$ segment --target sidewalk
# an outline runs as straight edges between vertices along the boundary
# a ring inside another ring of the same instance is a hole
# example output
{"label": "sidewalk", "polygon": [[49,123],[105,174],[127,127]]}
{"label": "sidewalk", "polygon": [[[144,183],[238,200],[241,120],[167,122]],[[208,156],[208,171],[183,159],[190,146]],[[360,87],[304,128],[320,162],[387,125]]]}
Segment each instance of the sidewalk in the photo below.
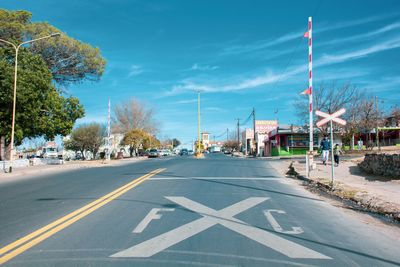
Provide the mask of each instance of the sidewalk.
{"label": "sidewalk", "polygon": [[[358,168],[357,164],[363,160],[363,157],[358,157],[354,158],[346,158],[342,160],[339,166],[334,168],[335,177],[334,184],[335,190],[331,193],[342,198],[353,200],[359,205],[372,211],[392,215],[395,219],[400,220],[400,180],[392,180],[389,178],[365,174]],[[331,164],[323,165],[319,158],[315,158],[317,165],[317,169],[311,171],[309,179],[317,183],[328,186],[331,181]],[[305,160],[298,160],[293,162],[294,170],[301,176],[306,177]]]}
{"label": "sidewalk", "polygon": [[13,173],[5,173],[2,169],[0,172],[0,184],[14,181],[27,179],[35,176],[52,174],[64,172],[77,169],[88,168],[97,168],[111,166],[115,166],[127,164],[134,162],[142,161],[147,159],[147,157],[135,157],[118,160],[112,160],[108,162],[102,160],[84,161],[67,161],[63,164],[55,165],[40,165],[25,167],[17,168],[13,169]]}

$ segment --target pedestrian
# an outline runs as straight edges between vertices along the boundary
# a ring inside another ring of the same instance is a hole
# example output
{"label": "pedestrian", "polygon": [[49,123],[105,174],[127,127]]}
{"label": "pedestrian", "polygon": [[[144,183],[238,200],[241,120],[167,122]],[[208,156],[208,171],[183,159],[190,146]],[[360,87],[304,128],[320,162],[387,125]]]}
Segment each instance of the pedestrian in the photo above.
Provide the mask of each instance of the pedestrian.
{"label": "pedestrian", "polygon": [[358,150],[362,150],[363,145],[363,141],[360,139],[358,141]]}
{"label": "pedestrian", "polygon": [[334,153],[334,158],[335,166],[339,166],[339,157],[342,153],[343,155],[343,152],[340,147],[339,144],[336,144],[333,151]]}
{"label": "pedestrian", "polygon": [[325,136],[321,142],[320,147],[322,151],[322,161],[325,166],[329,158],[329,152],[331,148],[330,140],[329,142]]}

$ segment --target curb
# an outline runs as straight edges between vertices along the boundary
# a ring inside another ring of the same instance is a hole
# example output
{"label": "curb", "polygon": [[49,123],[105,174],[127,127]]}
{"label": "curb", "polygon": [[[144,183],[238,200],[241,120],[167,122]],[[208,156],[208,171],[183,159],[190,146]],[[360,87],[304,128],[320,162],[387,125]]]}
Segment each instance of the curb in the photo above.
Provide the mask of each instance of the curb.
{"label": "curb", "polygon": [[[383,216],[396,222],[400,222],[400,210],[388,210],[385,205],[379,205],[379,203],[385,203],[390,205],[390,202],[383,201],[375,197],[356,193],[354,197],[350,197],[346,198],[338,193],[347,191],[343,189],[336,190],[332,190],[332,186],[325,184],[315,180],[311,179],[300,174],[293,168],[293,162],[289,165],[289,169],[286,174],[288,178],[289,177],[304,181],[311,185],[313,185],[319,190],[332,197],[334,197],[344,202],[359,211],[367,212]],[[366,200],[360,196],[367,196],[367,200]],[[378,200],[374,203],[376,204],[372,203],[373,200]]]}

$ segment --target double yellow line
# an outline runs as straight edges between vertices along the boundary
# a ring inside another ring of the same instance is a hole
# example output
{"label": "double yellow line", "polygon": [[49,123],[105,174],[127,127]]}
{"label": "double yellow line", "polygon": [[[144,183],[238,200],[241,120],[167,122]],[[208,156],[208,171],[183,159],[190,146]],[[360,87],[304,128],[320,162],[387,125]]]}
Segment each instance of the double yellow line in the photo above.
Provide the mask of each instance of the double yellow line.
{"label": "double yellow line", "polygon": [[125,185],[94,201],[88,204],[83,207],[72,212],[41,228],[11,243],[0,249],[0,265],[6,262],[41,242],[60,231],[86,216],[120,196],[149,178],[165,170],[166,169],[157,169],[136,179]]}

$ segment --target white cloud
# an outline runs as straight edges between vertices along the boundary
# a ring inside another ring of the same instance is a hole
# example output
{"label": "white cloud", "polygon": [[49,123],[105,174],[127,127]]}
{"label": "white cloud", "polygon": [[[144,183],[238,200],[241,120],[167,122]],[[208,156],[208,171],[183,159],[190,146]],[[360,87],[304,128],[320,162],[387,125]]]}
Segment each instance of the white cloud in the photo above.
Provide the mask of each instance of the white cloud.
{"label": "white cloud", "polygon": [[364,40],[382,34],[395,30],[400,28],[400,22],[396,22],[396,23],[389,24],[383,27],[373,31],[364,33],[363,34],[355,35],[348,37],[335,39],[325,42],[320,43],[319,45],[330,45],[343,43],[347,42],[358,41]]}
{"label": "white cloud", "polygon": [[389,91],[395,88],[400,88],[400,76],[390,76],[388,77],[383,77],[383,78],[367,82],[364,87],[374,92],[380,92]]}
{"label": "white cloud", "polygon": [[128,77],[136,76],[144,72],[143,71],[143,70],[141,66],[137,65],[133,64],[135,65],[131,65],[130,71],[128,75]]}
{"label": "white cloud", "polygon": [[[263,40],[250,44],[229,46],[224,48],[221,54],[224,55],[230,55],[237,54],[248,53],[260,50],[294,40],[303,38],[303,34],[307,29],[307,21],[305,21],[303,29],[289,33],[287,33],[275,39],[271,39]],[[334,24],[330,24],[326,26],[314,27],[314,32],[318,33],[340,29],[352,27],[373,22],[389,18],[394,16],[398,14],[389,14],[387,15],[379,16],[375,16],[354,20],[341,22]],[[386,29],[380,29],[384,32],[385,31],[392,30],[390,27]],[[392,27],[396,27],[394,24]]]}
{"label": "white cloud", "polygon": [[349,60],[363,57],[379,52],[396,48],[400,47],[400,37],[394,39],[380,43],[374,45],[366,48],[340,54],[326,54],[321,57],[316,63],[316,65],[327,65],[344,62]]}
{"label": "white cloud", "polygon": [[185,104],[196,103],[198,101],[197,98],[195,99],[191,99],[181,100],[173,102],[171,103],[174,104],[179,104],[177,105],[181,104]]}
{"label": "white cloud", "polygon": [[194,63],[190,69],[191,70],[197,70],[202,71],[215,70],[219,68],[219,66],[203,65],[201,65],[197,63],[195,63],[195,65]]}

